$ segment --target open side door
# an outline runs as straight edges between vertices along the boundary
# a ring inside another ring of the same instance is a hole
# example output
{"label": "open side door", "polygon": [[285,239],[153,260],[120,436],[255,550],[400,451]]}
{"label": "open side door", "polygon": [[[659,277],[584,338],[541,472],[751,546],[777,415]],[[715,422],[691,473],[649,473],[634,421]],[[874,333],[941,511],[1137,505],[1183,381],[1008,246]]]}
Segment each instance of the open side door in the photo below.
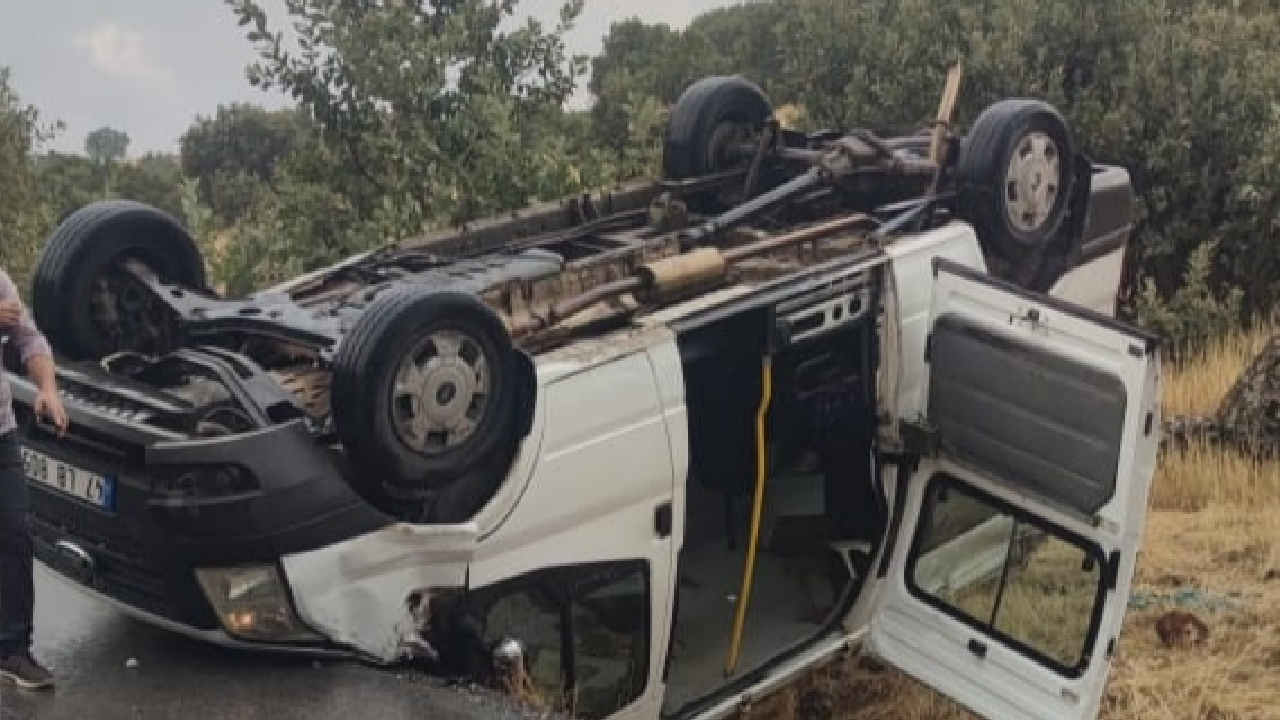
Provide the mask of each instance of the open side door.
{"label": "open side door", "polygon": [[934,262],[934,288],[925,364],[928,382],[916,424],[927,447],[910,480],[865,644],[871,652],[990,720],[1092,720],[1096,717],[1127,604],[1159,441],[1159,356],[1156,338],[1109,317],[998,281],[940,258]]}

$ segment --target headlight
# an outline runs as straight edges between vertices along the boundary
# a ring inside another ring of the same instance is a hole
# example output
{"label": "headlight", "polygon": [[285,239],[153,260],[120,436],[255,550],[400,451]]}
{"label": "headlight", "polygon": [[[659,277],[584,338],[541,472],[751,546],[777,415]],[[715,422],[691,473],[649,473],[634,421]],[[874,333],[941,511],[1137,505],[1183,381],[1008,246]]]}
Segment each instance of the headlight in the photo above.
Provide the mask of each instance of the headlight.
{"label": "headlight", "polygon": [[305,642],[323,639],[304,625],[294,612],[277,567],[273,565],[225,568],[204,568],[196,571],[198,579],[225,630],[230,634],[242,639],[275,642]]}

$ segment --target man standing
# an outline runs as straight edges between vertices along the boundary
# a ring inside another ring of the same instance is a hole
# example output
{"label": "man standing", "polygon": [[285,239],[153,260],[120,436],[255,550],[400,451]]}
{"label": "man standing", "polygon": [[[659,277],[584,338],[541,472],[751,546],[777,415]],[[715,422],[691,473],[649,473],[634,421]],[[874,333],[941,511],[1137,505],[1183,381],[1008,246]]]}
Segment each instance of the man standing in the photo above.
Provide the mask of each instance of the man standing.
{"label": "man standing", "polygon": [[[34,570],[27,487],[10,387],[0,367],[0,675],[25,688],[45,688],[53,685],[53,675],[35,660],[31,652],[34,618]],[[25,309],[15,285],[7,273],[0,269],[0,331],[39,389],[34,409],[37,415],[51,420],[61,435],[67,429],[67,417],[57,389],[54,363],[50,346]]]}

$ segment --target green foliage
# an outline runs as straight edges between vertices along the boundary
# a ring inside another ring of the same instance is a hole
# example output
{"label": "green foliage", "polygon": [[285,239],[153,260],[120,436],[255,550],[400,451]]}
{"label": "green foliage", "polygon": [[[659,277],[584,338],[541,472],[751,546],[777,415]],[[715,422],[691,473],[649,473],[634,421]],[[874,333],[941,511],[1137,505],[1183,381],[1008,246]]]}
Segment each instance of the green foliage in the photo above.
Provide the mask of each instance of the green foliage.
{"label": "green foliage", "polygon": [[775,2],[757,0],[709,11],[695,18],[684,33],[716,51],[716,56],[699,76],[715,73],[737,73],[754,80],[780,105],[795,100],[781,81],[780,62],[783,56],[782,46],[777,42],[776,27],[783,17],[783,7]]}
{"label": "green foliage", "polygon": [[588,181],[589,186],[597,187],[615,179],[643,177],[656,177],[661,171],[661,160],[662,138],[667,116],[664,105],[651,95],[631,91],[619,108],[619,117],[625,121],[625,126],[621,129],[622,147],[610,155],[597,157],[590,164],[597,174]]}
{"label": "green foliage", "polygon": [[[129,199],[151,204],[177,217],[182,216],[180,185],[183,179],[181,168],[175,155],[149,153],[135,162],[118,164],[105,168],[86,156],[64,153],[50,152],[34,158],[35,175],[40,198],[49,205],[49,210],[55,218],[61,219],[88,203],[102,199],[115,198]],[[104,172],[109,172],[110,182],[104,182]]]}
{"label": "green foliage", "polygon": [[[34,110],[20,105],[0,74],[0,233],[36,238],[51,218],[100,196],[129,195],[180,213],[198,225],[215,273],[232,292],[246,292],[396,239],[626,178],[658,173],[664,112],[689,83],[709,74],[740,73],[763,85],[777,106],[796,103],[807,128],[911,130],[931,123],[949,62],[963,59],[966,76],[955,119],[962,131],[989,103],[1007,96],[1036,96],[1052,102],[1069,117],[1079,151],[1130,170],[1139,202],[1123,309],[1183,344],[1198,342],[1215,329],[1271,312],[1280,296],[1277,219],[1280,215],[1280,59],[1269,50],[1280,29],[1280,7],[1256,0],[859,0],[779,0],[744,3],[702,14],[684,30],[632,20],[616,23],[589,67],[593,108],[570,113],[561,107],[589,66],[566,54],[563,37],[582,8],[582,0],[567,3],[559,24],[548,31],[533,22],[507,30],[517,0],[402,0],[368,4],[339,0],[285,0],[287,18],[269,18],[256,0],[226,0],[262,59],[247,71],[252,85],[283,90],[297,100],[298,109],[273,112],[240,104],[200,118],[182,138],[181,166],[160,157],[114,166],[106,184],[84,157],[39,156],[34,173],[28,153],[39,138]],[[112,132],[102,129],[91,153],[115,158]],[[0,255],[7,263],[23,243],[5,240]],[[298,35],[295,48],[276,27],[289,23]]]}
{"label": "green foliage", "polygon": [[719,55],[704,35],[678,32],[664,24],[648,25],[637,19],[614,23],[604,41],[602,53],[592,60],[592,71],[588,89],[597,97],[592,112],[595,140],[599,146],[623,153],[627,152],[631,138],[629,113],[639,104],[650,98],[662,104],[673,103],[685,87],[716,65]]}
{"label": "green foliage", "polygon": [[1151,278],[1146,278],[1136,298],[1136,310],[1146,326],[1173,340],[1172,354],[1176,356],[1194,350],[1221,333],[1224,329],[1238,326],[1243,300],[1243,293],[1239,288],[1217,289],[1212,281],[1212,265],[1218,242],[1206,241],[1193,250],[1183,277],[1183,283],[1168,299],[1161,295]]}
{"label": "green foliage", "polygon": [[[581,0],[565,5],[560,26],[547,33],[533,20],[510,32],[499,32],[499,23],[514,14],[515,1],[462,0],[390,3],[378,5],[327,0],[292,0],[286,4],[299,36],[300,51],[291,51],[270,25],[264,11],[252,0],[228,0],[263,58],[249,69],[250,82],[263,88],[280,88],[294,96],[318,127],[321,156],[333,162],[321,172],[297,178],[306,183],[323,185],[342,196],[361,221],[379,214],[390,223],[382,230],[389,235],[413,234],[441,221],[458,222],[526,203],[536,197],[566,189],[559,161],[546,162],[555,149],[539,131],[574,89],[574,70],[567,66],[562,36],[581,9]],[[350,177],[330,183],[336,172]]]}
{"label": "green foliage", "polygon": [[[1126,308],[1156,326],[1165,321],[1152,316],[1157,298],[1182,312],[1198,312],[1200,307],[1175,295],[1187,280],[1186,261],[1209,237],[1218,239],[1205,256],[1204,283],[1215,288],[1244,288],[1239,306],[1243,320],[1275,303],[1274,271],[1279,261],[1273,239],[1278,186],[1273,182],[1276,153],[1266,156],[1259,148],[1275,148],[1277,124],[1273,108],[1275,88],[1280,86],[1280,61],[1268,50],[1280,27],[1280,12],[1254,5],[1246,13],[1227,0],[1080,0],[1070,3],[1046,3],[1030,0],[865,0],[852,4],[833,0],[778,0],[783,19],[776,32],[783,56],[782,71],[814,126],[911,128],[931,122],[949,60],[964,60],[965,82],[956,117],[963,128],[990,102],[1006,96],[1038,96],[1055,104],[1069,117],[1079,149],[1100,160],[1129,168],[1138,194],[1138,215],[1132,261],[1132,288],[1151,287],[1142,303],[1130,297]],[[1216,316],[1177,324],[1192,334],[1222,318]]]}
{"label": "green foliage", "polygon": [[789,89],[777,71],[781,53],[774,27],[780,16],[779,6],[771,2],[751,2],[711,11],[694,19],[682,32],[663,24],[649,25],[635,18],[612,24],[599,55],[592,59],[589,89],[597,99],[592,111],[596,144],[623,156],[636,150],[630,143],[635,134],[634,115],[646,103],[670,106],[689,84],[707,75],[737,73],[750,78],[774,96],[774,101],[787,102]]}
{"label": "green foliage", "polygon": [[24,103],[10,82],[10,70],[0,66],[0,265],[24,292],[28,286],[28,278],[38,252],[39,239],[46,232],[52,221],[48,208],[41,202],[30,153],[37,144],[48,139],[61,127],[60,123],[50,126],[42,125],[38,109]]}
{"label": "green foliage", "polygon": [[[670,104],[687,83],[711,73],[741,72],[765,87],[777,105],[799,102],[809,129],[867,127],[896,133],[931,124],[950,61],[962,59],[966,76],[955,119],[962,130],[990,103],[1008,96],[1038,96],[1061,108],[1074,128],[1078,149],[1095,158],[1127,167],[1134,179],[1138,208],[1123,311],[1188,343],[1207,331],[1268,312],[1280,297],[1280,254],[1275,235],[1280,202],[1280,117],[1274,97],[1280,82],[1280,62],[1269,49],[1280,28],[1280,9],[1270,3],[1235,0],[1077,0],[1068,4],[1025,0],[776,0],[706,12],[682,32],[636,22],[616,24],[593,68],[592,89],[601,97],[594,114],[602,144],[625,136],[613,114],[638,95]],[[1194,256],[1201,265],[1189,273],[1186,261]]]}
{"label": "green foliage", "polygon": [[[189,133],[183,145],[189,172],[203,179],[202,194],[219,219],[233,222],[216,271],[230,292],[242,292],[320,267],[340,257],[447,224],[455,224],[579,190],[610,175],[613,157],[583,142],[589,133],[556,131],[591,127],[582,116],[571,117],[561,109],[584,69],[584,59],[566,57],[562,37],[581,10],[582,0],[564,5],[560,23],[549,32],[532,20],[509,31],[498,27],[515,13],[515,0],[461,0],[359,4],[333,0],[291,0],[285,4],[298,38],[297,50],[289,47],[255,0],[227,0],[262,58],[248,69],[249,82],[265,89],[283,89],[297,100],[303,123],[291,126],[288,145],[271,145],[270,162],[228,162],[208,133]],[[208,162],[195,163],[200,146],[209,148]],[[227,112],[221,126],[235,125]]]}
{"label": "green foliage", "polygon": [[668,100],[674,98],[688,82],[686,66],[688,60],[681,49],[683,34],[664,24],[649,25],[635,17],[612,25],[609,34],[604,38],[602,52],[591,61],[591,78],[587,87],[596,96],[607,93],[606,83],[613,74],[625,74],[630,80],[630,87]]}
{"label": "green foliage", "polygon": [[181,187],[184,178],[177,154],[149,153],[134,163],[120,165],[116,169],[111,196],[149,203],[177,217],[182,217]]}
{"label": "green foliage", "polygon": [[[590,87],[598,103],[587,113],[563,113],[555,107],[568,93],[572,75],[551,70],[560,42],[554,33],[543,54],[520,54],[493,28],[514,3],[409,3],[373,10],[330,1],[294,0],[290,13],[301,20],[302,54],[288,54],[252,3],[233,1],[266,62],[251,73],[261,85],[284,87],[296,96],[320,130],[284,163],[288,183],[253,212],[258,249],[244,260],[272,267],[272,276],[291,262],[308,267],[436,223],[476,217],[547,195],[657,171],[662,113],[689,83],[708,74],[741,72],[765,87],[777,105],[797,102],[809,127],[909,130],[931,123],[949,62],[962,58],[966,75],[956,119],[963,130],[987,104],[1006,96],[1040,96],[1061,108],[1072,124],[1079,150],[1130,169],[1138,194],[1138,214],[1125,310],[1187,342],[1234,316],[1243,319],[1272,307],[1277,297],[1274,217],[1279,206],[1280,121],[1272,102],[1280,68],[1267,49],[1280,26],[1280,13],[1265,4],[1227,0],[1079,0],[1067,4],[1017,0],[782,0],[738,5],[704,14],[683,30],[631,20],[614,24],[591,68]],[[523,57],[524,76],[543,79],[541,96],[521,93],[493,59]],[[1188,273],[1188,257],[1201,264]]]}
{"label": "green foliage", "polygon": [[214,116],[200,116],[180,139],[182,173],[198,181],[202,201],[211,207],[218,222],[226,227],[246,214],[258,195],[271,187],[277,165],[284,160],[311,130],[306,118],[295,109],[271,111],[249,104],[219,106]]}
{"label": "green foliage", "polygon": [[85,140],[85,150],[88,156],[98,165],[108,165],[123,159],[126,155],[131,141],[127,133],[107,127],[103,127],[89,133]]}
{"label": "green foliage", "polygon": [[55,152],[49,152],[33,157],[34,175],[40,197],[48,204],[55,218],[60,219],[86,204],[99,199],[103,196],[103,187],[98,168],[84,155]]}

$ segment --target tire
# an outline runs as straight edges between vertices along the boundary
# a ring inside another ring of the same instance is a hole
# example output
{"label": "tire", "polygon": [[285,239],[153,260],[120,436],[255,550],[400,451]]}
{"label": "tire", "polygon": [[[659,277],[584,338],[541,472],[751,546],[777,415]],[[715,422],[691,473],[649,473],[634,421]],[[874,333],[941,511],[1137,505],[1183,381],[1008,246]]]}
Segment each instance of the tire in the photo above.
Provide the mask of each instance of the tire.
{"label": "tire", "polygon": [[[520,363],[505,327],[495,312],[472,294],[411,286],[384,294],[369,305],[342,343],[334,359],[332,390],[333,417],[341,440],[361,485],[379,484],[362,488],[383,495],[383,483],[399,490],[432,491],[453,484],[476,469],[489,466],[495,457],[510,457],[519,437]],[[414,384],[422,395],[396,394],[397,378],[411,357],[455,343],[455,359],[433,369],[418,367]],[[427,429],[439,429],[448,420],[456,432],[442,448],[426,448]],[[413,427],[403,416],[418,416],[425,404],[439,415],[432,426]],[[468,428],[459,414],[469,397],[481,403]],[[487,384],[487,393],[479,399],[475,382],[478,361],[467,360],[471,355],[484,360],[482,385]]]}
{"label": "tire", "polygon": [[721,151],[726,132],[749,131],[765,122],[772,114],[772,107],[764,92],[756,85],[738,76],[713,76],[699,80],[688,87],[676,102],[666,129],[663,153],[664,174],[667,179],[680,180],[702,176],[730,168]]}
{"label": "tire", "polygon": [[156,340],[132,331],[129,327],[117,325],[114,333],[95,318],[94,284],[110,274],[121,260],[128,258],[143,261],[162,281],[197,290],[205,289],[205,264],[194,240],[174,217],[146,204],[125,200],[109,200],[91,203],[70,214],[50,235],[35,266],[32,293],[32,316],[58,354],[71,359],[96,359],[125,348],[154,353],[163,352],[163,348],[152,346]]}
{"label": "tire", "polygon": [[[963,144],[957,163],[955,176],[961,216],[973,225],[980,238],[1008,262],[1025,270],[1028,263],[1038,262],[1063,225],[1068,212],[1074,173],[1074,148],[1067,122],[1056,109],[1044,102],[1032,99],[1009,99],[992,104],[978,117]],[[1045,162],[1032,166],[1014,183],[1008,182],[1013,160],[1018,153],[1029,150]],[[1049,188],[1042,197],[1027,196],[1026,191],[1035,189],[1026,182],[1038,180],[1041,187]],[[1042,174],[1055,168],[1050,159],[1056,160],[1056,171],[1050,180]],[[1031,204],[1020,204],[1021,198],[1029,198]],[[1018,195],[1010,197],[1010,185]],[[1034,210],[1038,212],[1024,213],[1019,210]]]}

